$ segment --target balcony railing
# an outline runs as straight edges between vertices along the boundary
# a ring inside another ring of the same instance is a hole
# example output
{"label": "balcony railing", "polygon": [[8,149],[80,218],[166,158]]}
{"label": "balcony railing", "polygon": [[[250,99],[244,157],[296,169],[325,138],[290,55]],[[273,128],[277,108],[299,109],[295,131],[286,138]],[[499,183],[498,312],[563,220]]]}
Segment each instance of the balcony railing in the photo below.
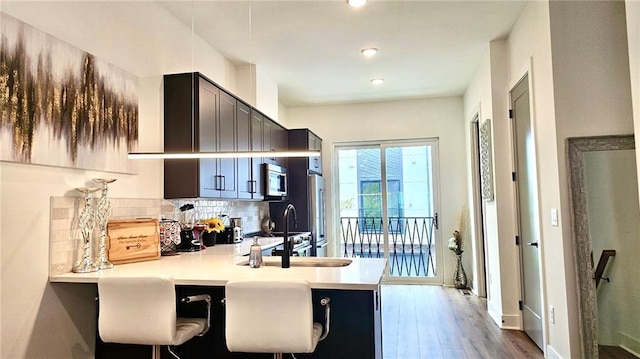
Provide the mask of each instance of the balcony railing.
{"label": "balcony railing", "polygon": [[388,227],[389,235],[388,244],[385,241],[383,233],[383,217],[341,217],[341,255],[347,257],[384,258],[385,242],[388,248],[389,256],[388,260],[391,276],[418,277],[430,277],[436,275],[436,266],[434,233],[437,228],[437,215],[433,217],[389,217]]}

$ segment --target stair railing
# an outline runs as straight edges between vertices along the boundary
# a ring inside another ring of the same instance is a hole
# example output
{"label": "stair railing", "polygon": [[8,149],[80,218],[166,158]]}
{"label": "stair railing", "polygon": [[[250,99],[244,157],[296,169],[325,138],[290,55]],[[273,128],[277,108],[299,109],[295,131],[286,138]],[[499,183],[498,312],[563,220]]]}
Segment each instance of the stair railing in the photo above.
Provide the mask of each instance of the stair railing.
{"label": "stair railing", "polygon": [[614,257],[616,254],[616,250],[603,250],[594,273],[594,278],[596,282],[596,288],[597,288],[601,279],[603,279],[609,282],[609,278],[603,278],[602,276],[605,270],[610,257]]}

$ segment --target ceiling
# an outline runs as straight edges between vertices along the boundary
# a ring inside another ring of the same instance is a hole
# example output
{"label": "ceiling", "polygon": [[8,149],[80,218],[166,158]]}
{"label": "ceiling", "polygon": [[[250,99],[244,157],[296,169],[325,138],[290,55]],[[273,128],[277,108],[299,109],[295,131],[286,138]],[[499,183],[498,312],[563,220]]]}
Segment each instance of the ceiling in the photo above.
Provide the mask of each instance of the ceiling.
{"label": "ceiling", "polygon": [[[236,1],[160,1],[164,7],[205,41],[236,65],[252,63],[278,84],[280,102],[287,106],[299,106],[379,101],[429,97],[458,96],[463,94],[491,40],[505,38],[525,6],[526,1],[391,1],[371,0],[362,8],[350,8],[344,0],[321,1]],[[359,51],[366,47],[375,47],[380,50],[374,58],[364,58]],[[370,79],[381,76],[386,81],[381,85],[372,85]]]}

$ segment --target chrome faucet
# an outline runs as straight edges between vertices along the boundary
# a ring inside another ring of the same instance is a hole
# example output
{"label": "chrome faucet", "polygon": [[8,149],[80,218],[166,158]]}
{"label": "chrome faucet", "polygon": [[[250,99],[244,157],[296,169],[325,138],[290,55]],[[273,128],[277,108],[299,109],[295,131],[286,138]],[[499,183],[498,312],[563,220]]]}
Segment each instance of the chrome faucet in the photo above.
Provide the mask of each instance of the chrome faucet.
{"label": "chrome faucet", "polygon": [[284,249],[282,255],[282,268],[290,268],[290,258],[292,254],[293,250],[293,243],[291,243],[291,239],[289,237],[289,232],[288,228],[289,222],[289,212],[293,210],[294,227],[297,227],[297,219],[296,210],[293,204],[289,203],[284,211],[283,218],[284,223],[283,225],[284,245]]}

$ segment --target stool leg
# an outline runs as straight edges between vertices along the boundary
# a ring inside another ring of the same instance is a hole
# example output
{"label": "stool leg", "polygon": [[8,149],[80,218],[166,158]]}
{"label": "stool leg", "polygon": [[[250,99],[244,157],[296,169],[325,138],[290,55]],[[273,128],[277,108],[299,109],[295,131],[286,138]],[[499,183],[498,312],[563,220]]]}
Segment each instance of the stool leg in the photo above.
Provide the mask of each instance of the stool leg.
{"label": "stool leg", "polygon": [[[170,345],[167,345],[167,350],[172,357],[176,359],[180,359],[180,357],[174,352],[172,350]],[[160,357],[157,358],[160,359]]]}
{"label": "stool leg", "polygon": [[160,348],[161,347],[157,345],[153,345],[152,348],[152,359],[160,359],[161,357]]}

